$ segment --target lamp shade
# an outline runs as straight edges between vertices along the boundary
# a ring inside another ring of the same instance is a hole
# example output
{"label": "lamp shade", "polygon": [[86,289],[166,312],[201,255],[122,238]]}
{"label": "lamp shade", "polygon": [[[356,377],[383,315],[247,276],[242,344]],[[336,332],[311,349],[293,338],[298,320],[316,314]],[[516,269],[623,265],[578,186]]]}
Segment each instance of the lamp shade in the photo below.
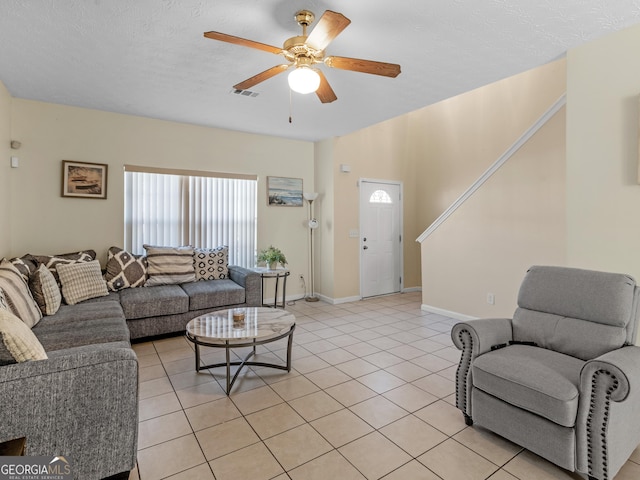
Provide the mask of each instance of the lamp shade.
{"label": "lamp shade", "polygon": [[311,202],[317,199],[319,194],[316,192],[304,192],[303,195],[304,199]]}
{"label": "lamp shade", "polygon": [[306,94],[314,92],[317,90],[320,84],[320,77],[314,69],[304,66],[299,66],[289,73],[288,78],[288,82],[291,89],[297,93]]}

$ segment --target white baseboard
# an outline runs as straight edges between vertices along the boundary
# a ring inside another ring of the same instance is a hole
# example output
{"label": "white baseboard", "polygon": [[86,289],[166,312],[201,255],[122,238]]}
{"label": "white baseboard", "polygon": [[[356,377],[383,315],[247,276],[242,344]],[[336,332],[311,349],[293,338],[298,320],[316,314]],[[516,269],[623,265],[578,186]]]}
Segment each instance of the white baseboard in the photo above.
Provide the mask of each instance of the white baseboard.
{"label": "white baseboard", "polygon": [[402,292],[403,293],[422,292],[422,288],[419,286],[415,287],[402,288]]}
{"label": "white baseboard", "polygon": [[[287,302],[299,300],[304,298],[305,294],[298,294],[294,295],[288,295],[286,296],[286,300]],[[274,302],[274,297],[269,297],[271,298],[266,298],[263,300],[264,304],[273,306]],[[281,305],[282,303],[282,298],[280,295],[278,298],[278,304]]]}
{"label": "white baseboard", "polygon": [[456,312],[450,311],[436,307],[424,304],[421,305],[421,310],[442,315],[458,320],[464,321],[477,319],[477,317],[470,316]]}
{"label": "white baseboard", "polygon": [[358,296],[346,297],[338,298],[334,298],[328,297],[324,295],[318,294],[318,296],[321,300],[330,304],[335,305],[354,302],[356,301],[360,301],[362,297]]}

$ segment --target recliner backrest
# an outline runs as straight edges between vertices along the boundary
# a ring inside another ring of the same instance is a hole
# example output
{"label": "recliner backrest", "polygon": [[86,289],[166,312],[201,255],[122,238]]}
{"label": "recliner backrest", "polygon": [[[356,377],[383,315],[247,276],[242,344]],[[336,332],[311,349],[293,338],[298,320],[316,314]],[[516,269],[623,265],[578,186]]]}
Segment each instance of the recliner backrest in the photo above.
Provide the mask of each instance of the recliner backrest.
{"label": "recliner backrest", "polygon": [[563,267],[543,266],[533,266],[527,272],[521,285],[518,297],[518,306],[513,319],[513,338],[518,341],[533,341],[539,346],[587,360],[634,342],[637,329],[638,290],[634,279],[627,275]]}

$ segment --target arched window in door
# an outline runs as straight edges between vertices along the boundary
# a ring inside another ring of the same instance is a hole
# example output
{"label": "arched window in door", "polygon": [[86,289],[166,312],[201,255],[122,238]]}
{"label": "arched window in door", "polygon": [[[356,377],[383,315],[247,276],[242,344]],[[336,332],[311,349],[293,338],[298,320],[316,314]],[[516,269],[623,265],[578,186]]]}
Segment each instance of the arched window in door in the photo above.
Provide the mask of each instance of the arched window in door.
{"label": "arched window in door", "polygon": [[371,203],[382,203],[389,204],[393,203],[391,198],[390,196],[386,191],[382,190],[375,190],[371,195],[369,201]]}

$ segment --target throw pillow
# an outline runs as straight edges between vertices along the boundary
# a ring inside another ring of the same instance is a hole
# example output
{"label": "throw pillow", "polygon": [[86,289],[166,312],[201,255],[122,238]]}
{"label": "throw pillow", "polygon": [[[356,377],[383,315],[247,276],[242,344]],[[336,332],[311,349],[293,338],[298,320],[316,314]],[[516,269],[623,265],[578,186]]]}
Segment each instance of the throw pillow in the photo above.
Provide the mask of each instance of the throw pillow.
{"label": "throw pillow", "polygon": [[7,310],[0,309],[0,335],[2,338],[0,345],[0,365],[3,365],[34,360],[43,360],[48,358],[46,353],[42,345],[28,326],[17,317]]}
{"label": "throw pillow", "polygon": [[9,310],[9,307],[3,290],[0,287],[0,309],[5,310]]}
{"label": "throw pillow", "polygon": [[88,250],[71,253],[59,254],[50,256],[44,255],[36,255],[30,256],[40,264],[44,264],[53,274],[59,286],[60,283],[57,271],[57,266],[60,264],[69,264],[93,261],[96,257],[96,252],[93,250]]}
{"label": "throw pillow", "polygon": [[112,291],[118,291],[122,289],[143,286],[145,283],[147,275],[147,258],[142,255],[135,255],[117,247],[111,247],[108,251],[108,258],[105,277],[108,289]]}
{"label": "throw pillow", "polygon": [[29,286],[34,299],[38,305],[41,311],[45,315],[54,315],[58,310],[61,304],[62,299],[60,290],[52,273],[45,265],[41,264],[36,271],[32,274],[29,282]]}
{"label": "throw pillow", "polygon": [[57,269],[62,287],[62,294],[67,304],[72,305],[88,299],[104,296],[109,294],[104,278],[102,276],[101,268],[98,260],[93,261],[69,264],[58,264]]}
{"label": "throw pillow", "polygon": [[21,274],[7,259],[3,259],[0,263],[0,287],[4,292],[7,303],[10,311],[24,322],[27,326],[32,327],[42,318],[42,314],[37,304],[33,298],[28,286]]}
{"label": "throw pillow", "polygon": [[23,277],[26,282],[28,283],[31,276],[36,270],[38,266],[38,263],[32,255],[28,254],[20,257],[13,258],[9,260],[20,273]]}
{"label": "throw pillow", "polygon": [[194,250],[195,270],[196,280],[211,280],[224,279],[228,278],[228,246],[221,246],[213,249],[195,248]]}
{"label": "throw pillow", "polygon": [[148,271],[148,278],[144,286],[176,284],[186,283],[195,281],[195,275],[193,254],[194,250],[192,246],[170,247],[149,246],[151,245],[143,245],[147,253]]}

